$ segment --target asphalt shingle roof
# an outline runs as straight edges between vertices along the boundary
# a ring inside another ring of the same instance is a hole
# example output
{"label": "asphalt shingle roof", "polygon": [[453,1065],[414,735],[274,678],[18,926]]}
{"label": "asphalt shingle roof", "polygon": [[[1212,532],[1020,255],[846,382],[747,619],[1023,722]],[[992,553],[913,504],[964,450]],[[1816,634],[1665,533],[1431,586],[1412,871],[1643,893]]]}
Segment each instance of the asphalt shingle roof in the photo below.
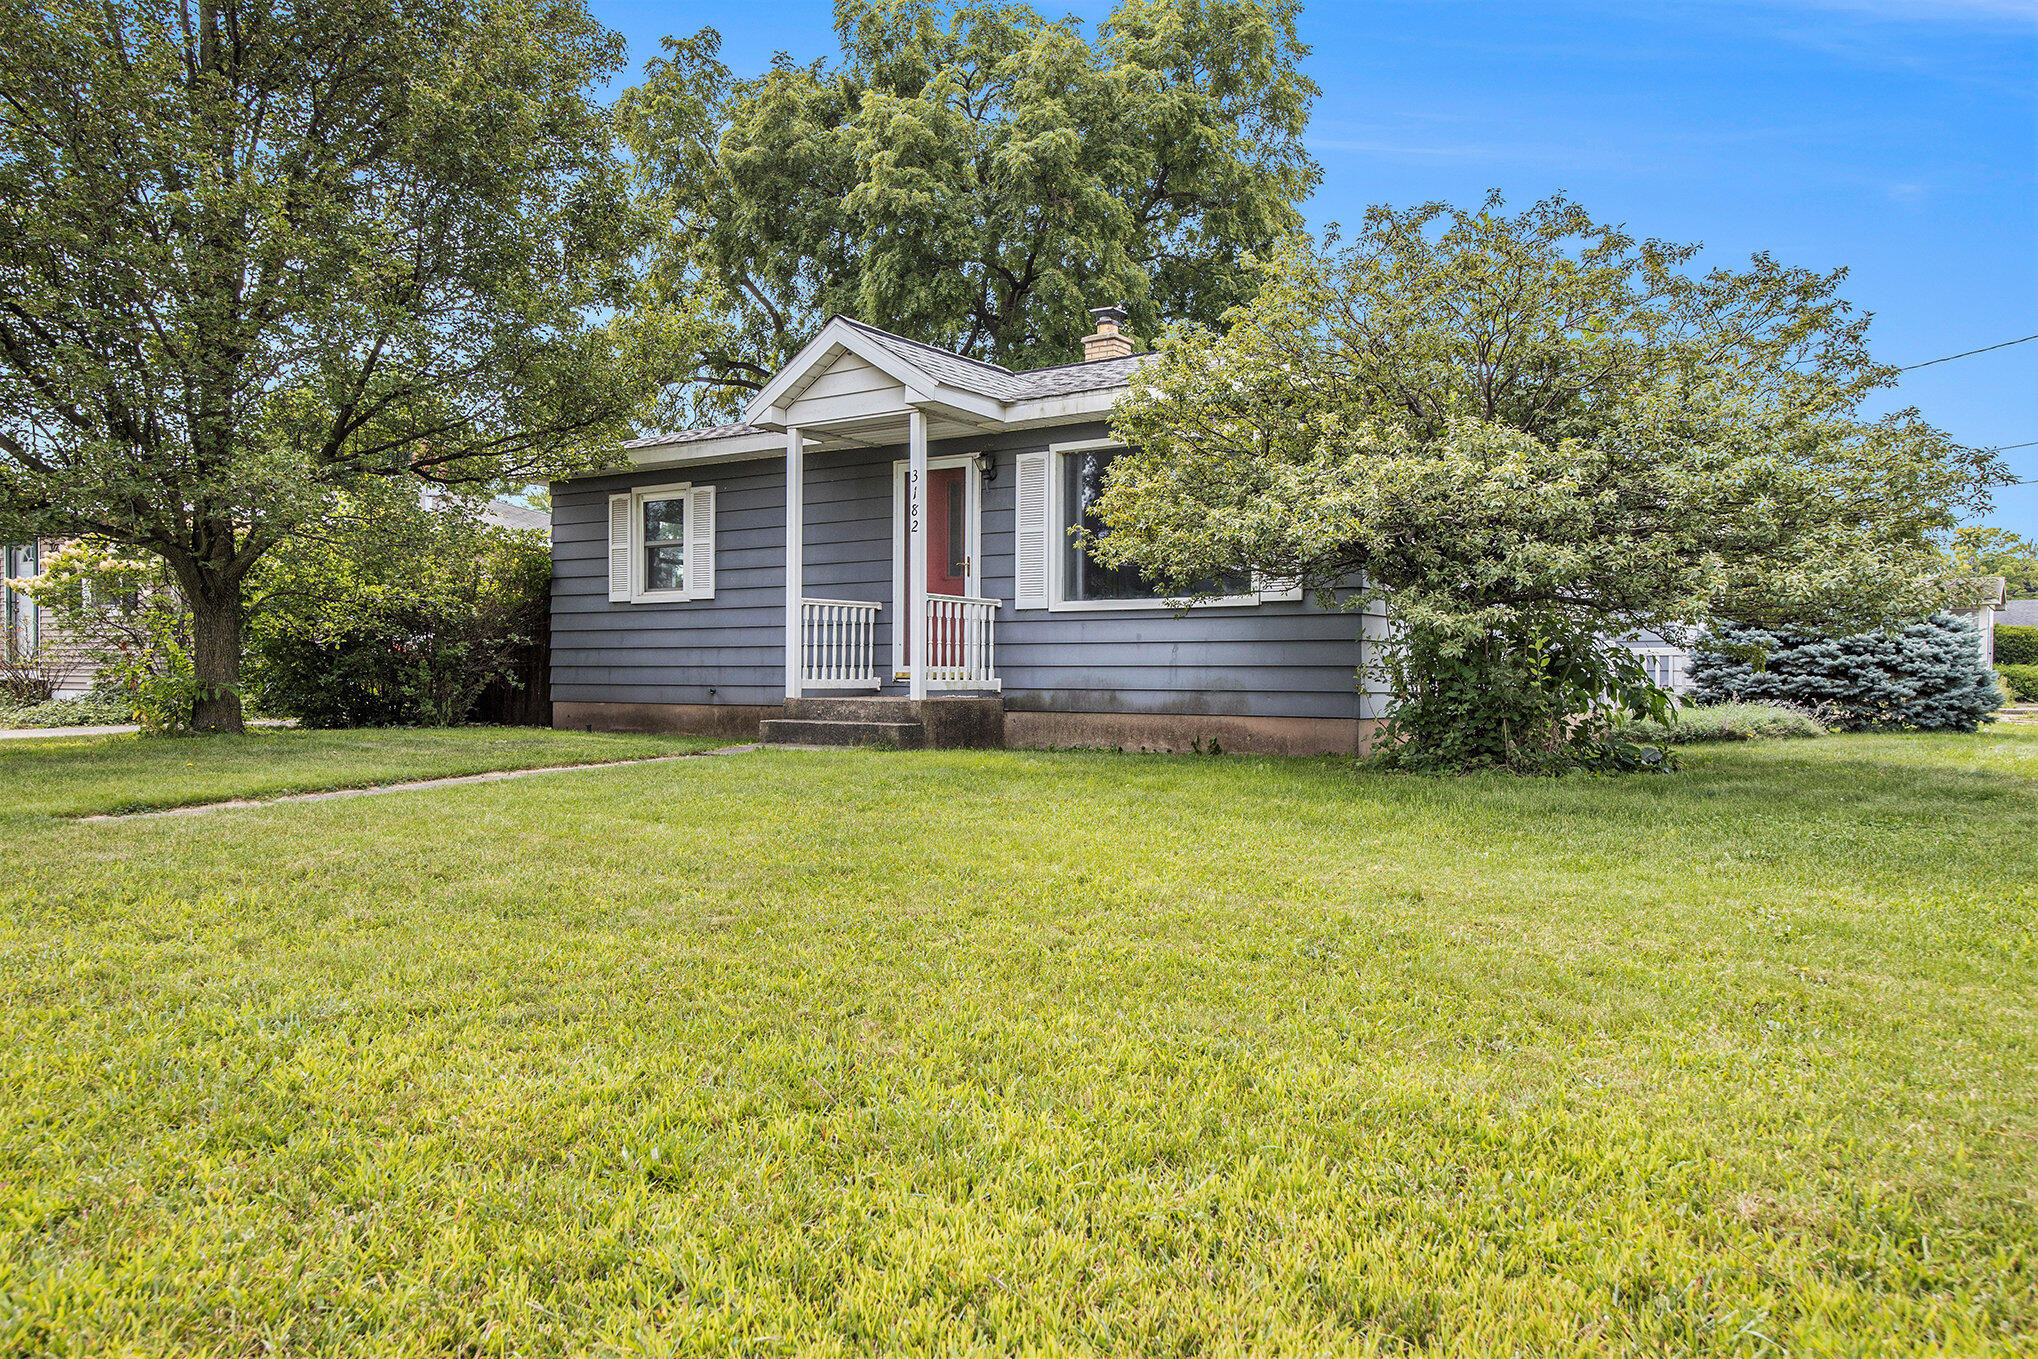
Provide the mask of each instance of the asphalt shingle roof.
{"label": "asphalt shingle roof", "polygon": [[621,446],[625,449],[635,449],[680,444],[697,441],[718,439],[767,432],[761,428],[746,424],[732,424],[684,430],[672,433],[649,436],[627,441]]}

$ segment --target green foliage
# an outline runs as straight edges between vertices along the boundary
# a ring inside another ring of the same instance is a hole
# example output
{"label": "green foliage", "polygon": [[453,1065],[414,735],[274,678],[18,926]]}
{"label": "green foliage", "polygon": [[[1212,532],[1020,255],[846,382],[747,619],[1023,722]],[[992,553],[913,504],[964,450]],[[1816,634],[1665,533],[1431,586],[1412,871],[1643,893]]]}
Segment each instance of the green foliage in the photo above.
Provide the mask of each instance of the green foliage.
{"label": "green foliage", "polygon": [[1999,665],[2038,665],[2038,627],[1997,624],[1993,627],[1995,658]]}
{"label": "green foliage", "polygon": [[634,294],[633,261],[645,238],[599,95],[623,48],[576,0],[358,0],[326,5],[227,0],[196,6],[89,0],[0,0],[0,297],[0,536],[92,536],[165,563],[190,609],[201,729],[236,729],[246,581],[269,549],[318,524],[351,489],[386,476],[440,482],[530,481],[601,457],[664,378],[663,335],[607,319]]}
{"label": "green foliage", "polygon": [[2038,664],[1998,664],[1997,672],[2008,686],[2014,699],[2020,703],[2038,703]]}
{"label": "green foliage", "polygon": [[0,1209],[9,1223],[0,1353],[25,1355],[954,1354],[1629,1356],[2021,1355],[2038,1326],[2038,1104],[2031,1099],[2032,883],[2038,880],[2038,732],[2008,728],[1988,739],[1906,733],[1699,749],[1676,780],[1405,779],[1335,761],[970,752],[779,752],[160,821],[75,824],[60,818],[140,800],[195,801],[649,749],[656,739],[482,729],[0,744],[0,910],[9,949],[1,974]]}
{"label": "green foliage", "polygon": [[1545,775],[1582,767],[1611,773],[1664,767],[1662,751],[1647,751],[1624,721],[1633,717],[1664,719],[1670,710],[1668,696],[1650,682],[1639,658],[1629,648],[1600,646],[1596,637],[1551,628],[1517,635],[1489,634],[1468,647],[1453,649],[1429,631],[1413,630],[1391,644],[1378,647],[1373,669],[1395,696],[1396,703],[1378,738],[1375,761],[1383,767],[1418,772],[1470,772],[1493,769]]}
{"label": "green foliage", "polygon": [[1955,576],[2004,576],[2010,598],[2038,598],[2038,544],[2009,530],[1990,526],[1965,526],[1954,531],[1946,553],[1946,565]]}
{"label": "green foliage", "polygon": [[101,685],[119,696],[128,711],[116,721],[138,723],[153,734],[191,731],[202,687],[196,675],[193,657],[191,612],[161,559],[121,552],[104,541],[90,538],[70,542],[44,558],[41,574],[23,587],[49,615],[55,631],[97,668]]}
{"label": "green foliage", "polygon": [[1703,704],[1683,704],[1672,707],[1666,718],[1647,718],[1623,727],[1624,734],[1634,741],[1667,744],[1690,744],[1758,740],[1814,738],[1828,735],[1827,727],[1808,711],[1782,704],[1763,702],[1727,702]]}
{"label": "green foliage", "polygon": [[546,635],[551,561],[545,534],[492,527],[478,520],[470,507],[447,501],[435,508],[387,495],[350,504],[325,535],[301,538],[275,549],[260,576],[261,606],[251,630],[256,688],[264,708],[314,727],[460,724],[485,688],[510,677],[518,653]]}
{"label": "green foliage", "polygon": [[17,705],[41,703],[51,698],[63,668],[56,648],[30,643],[13,627],[0,627],[0,703]]}
{"label": "green foliage", "polygon": [[1123,299],[1136,329],[1152,335],[1163,318],[1215,319],[1254,288],[1244,259],[1300,225],[1299,207],[1320,175],[1302,140],[1316,88],[1301,71],[1295,0],[1122,0],[1092,36],[1074,19],[1051,22],[1022,4],[944,4],[931,0],[843,0],[836,8],[839,55],[803,66],[782,55],[764,75],[735,79],[720,60],[714,31],[668,40],[643,85],[624,94],[617,111],[653,212],[672,225],[661,241],[644,316],[691,317],[703,309],[713,328],[695,350],[691,405],[674,420],[730,413],[836,312],[1015,368],[1074,360],[1093,305]]}
{"label": "green foliage", "polygon": [[100,681],[115,686],[128,706],[130,719],[150,734],[179,734],[192,730],[197,703],[204,690],[192,661],[189,615],[167,608],[146,611],[140,618],[140,638],[118,648],[101,664]]}
{"label": "green foliage", "polygon": [[131,709],[125,699],[106,691],[95,691],[81,697],[62,699],[52,698],[33,703],[17,704],[0,697],[0,728],[24,729],[124,725],[132,720]]}
{"label": "green foliage", "polygon": [[[1381,602],[1391,618],[1382,649],[1407,649],[1397,701],[1424,693],[1419,664],[1466,657],[1481,704],[1538,676],[1533,649],[1558,636],[1607,653],[1636,628],[1674,636],[1719,614],[1846,630],[1919,616],[1940,599],[1938,538],[2008,476],[1998,456],[1956,446],[1909,411],[1871,420],[1861,405],[1896,374],[1868,356],[1865,325],[1836,294],[1840,276],[1785,268],[1759,255],[1743,270],[1688,271],[1696,247],[1634,240],[1559,198],[1509,217],[1495,197],[1479,210],[1374,208],[1352,244],[1294,242],[1264,264],[1262,292],[1226,316],[1226,330],[1179,327],[1114,414],[1114,429],[1134,450],[1116,460],[1098,510],[1112,531],[1092,548],[1107,565],[1132,563],[1172,588],[1245,570],[1333,592],[1350,608]],[[1465,768],[1484,765],[1497,736],[1465,742]],[[1538,711],[1543,699],[1525,692],[1504,701]],[[1605,693],[1597,680],[1570,691]]]}
{"label": "green foliage", "polygon": [[1981,655],[1977,629],[1972,621],[1952,614],[1939,614],[1897,629],[1840,637],[1722,624],[1706,637],[1694,653],[1690,672],[1698,702],[1781,702],[1813,712],[1828,726],[1843,730],[1883,727],[1973,732],[2003,705],[2002,694]]}

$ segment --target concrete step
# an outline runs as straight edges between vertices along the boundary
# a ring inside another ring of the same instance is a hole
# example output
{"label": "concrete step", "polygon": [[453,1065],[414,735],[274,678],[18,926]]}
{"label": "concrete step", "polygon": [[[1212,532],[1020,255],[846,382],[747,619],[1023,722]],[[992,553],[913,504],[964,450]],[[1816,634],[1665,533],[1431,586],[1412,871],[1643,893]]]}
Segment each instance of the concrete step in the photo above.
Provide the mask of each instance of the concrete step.
{"label": "concrete step", "polygon": [[910,722],[919,720],[912,701],[904,697],[852,696],[807,696],[783,701],[782,718],[789,719],[839,721]]}
{"label": "concrete step", "polygon": [[925,729],[921,745],[928,748],[997,748],[1003,745],[1004,708],[1001,696],[938,695],[918,702],[902,696],[839,696],[826,695],[786,699],[780,720],[822,721],[827,722],[916,723]]}
{"label": "concrete step", "polygon": [[760,724],[760,739],[767,744],[838,746],[871,746],[895,749],[921,749],[926,743],[925,727],[918,721],[880,721],[801,718],[767,719]]}

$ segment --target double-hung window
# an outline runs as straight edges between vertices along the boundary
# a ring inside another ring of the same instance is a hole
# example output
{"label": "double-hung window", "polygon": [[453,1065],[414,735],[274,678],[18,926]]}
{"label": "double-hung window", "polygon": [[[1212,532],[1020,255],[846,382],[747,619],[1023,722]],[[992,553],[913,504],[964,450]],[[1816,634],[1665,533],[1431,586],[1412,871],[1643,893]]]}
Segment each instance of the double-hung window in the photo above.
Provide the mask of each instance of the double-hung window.
{"label": "double-hung window", "polygon": [[685,495],[677,495],[638,498],[638,509],[642,562],[643,593],[685,591]]}
{"label": "double-hung window", "polygon": [[679,484],[640,488],[608,497],[609,597],[612,602],[633,603],[677,602],[712,598],[714,591],[714,487]]}

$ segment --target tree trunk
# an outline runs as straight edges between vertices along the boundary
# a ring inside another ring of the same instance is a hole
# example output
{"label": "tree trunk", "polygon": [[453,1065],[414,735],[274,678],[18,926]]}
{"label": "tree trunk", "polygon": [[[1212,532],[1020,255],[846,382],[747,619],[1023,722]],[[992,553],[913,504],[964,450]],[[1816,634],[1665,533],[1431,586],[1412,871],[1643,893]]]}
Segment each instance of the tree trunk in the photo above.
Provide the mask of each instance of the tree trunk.
{"label": "tree trunk", "polygon": [[195,732],[241,734],[244,730],[242,706],[238,690],[241,663],[242,603],[237,587],[228,592],[194,592],[189,600],[192,611],[192,661],[198,688],[192,723]]}

